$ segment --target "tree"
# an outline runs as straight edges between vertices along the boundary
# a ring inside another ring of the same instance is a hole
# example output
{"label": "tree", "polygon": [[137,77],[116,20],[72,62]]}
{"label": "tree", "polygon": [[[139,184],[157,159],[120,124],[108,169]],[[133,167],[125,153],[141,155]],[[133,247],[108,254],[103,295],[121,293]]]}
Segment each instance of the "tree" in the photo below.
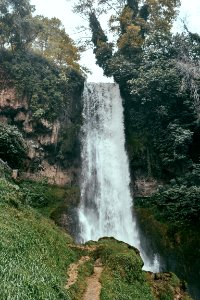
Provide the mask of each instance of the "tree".
{"label": "tree", "polygon": [[177,69],[180,73],[182,77],[182,85],[181,87],[183,91],[188,90],[190,91],[190,97],[193,103],[194,108],[197,116],[198,122],[200,121],[200,97],[199,93],[200,85],[200,74],[199,70],[200,66],[200,37],[196,32],[195,34],[188,31],[187,27],[185,25],[186,32],[176,36],[173,43],[171,47],[173,47],[173,51],[176,55],[176,60],[174,61]]}
{"label": "tree", "polygon": [[42,16],[33,17],[32,13],[35,11],[34,6],[31,5],[29,0],[1,0],[0,9],[0,48],[12,49],[12,51],[25,50],[32,50],[49,59],[58,65],[69,66],[79,70],[79,64],[77,63],[80,58],[79,50],[66,32],[60,20],[56,18],[49,19]]}
{"label": "tree", "polygon": [[53,61],[57,64],[61,66],[63,65],[68,66],[79,69],[79,66],[77,62],[80,58],[79,49],[77,48],[72,40],[66,32],[60,20],[56,18],[49,19],[45,17],[41,16],[36,16],[34,20],[39,24],[42,29],[38,34],[36,38],[33,43],[33,47],[34,51],[49,59]]}
{"label": "tree", "polygon": [[27,47],[34,39],[39,29],[38,24],[35,23],[32,16],[32,12],[34,11],[34,6],[30,5],[29,0],[2,0],[0,6],[0,29],[1,37],[0,42],[2,47],[8,46],[12,48],[12,50],[23,49]]}
{"label": "tree", "polygon": [[[53,119],[57,118],[60,113],[72,100],[72,94],[83,85],[82,71],[78,62],[80,57],[79,50],[66,32],[60,20],[55,18],[49,19],[42,16],[33,17],[34,7],[30,4],[30,0],[1,0],[0,5],[0,28],[1,32],[0,39],[1,46],[0,57],[0,67],[1,87],[9,82],[13,85],[19,97],[26,98],[33,117],[38,119],[42,117],[52,121]],[[75,80],[72,84],[72,76]]]}
{"label": "tree", "polygon": [[[116,82],[120,84],[121,89],[126,93],[127,87],[127,82],[136,76],[138,67],[144,63],[145,56],[154,48],[154,53],[164,44],[170,39],[170,29],[177,12],[177,8],[179,5],[179,0],[130,0],[126,1],[122,0],[99,0],[93,1],[87,0],[83,0],[75,5],[75,12],[80,14],[88,19],[89,24],[92,35],[92,40],[94,47],[94,53],[96,57],[97,64],[102,67],[106,76],[113,76]],[[110,12],[110,31],[116,35],[112,42],[108,42],[108,38],[103,31],[100,23],[98,19],[98,15]]]}

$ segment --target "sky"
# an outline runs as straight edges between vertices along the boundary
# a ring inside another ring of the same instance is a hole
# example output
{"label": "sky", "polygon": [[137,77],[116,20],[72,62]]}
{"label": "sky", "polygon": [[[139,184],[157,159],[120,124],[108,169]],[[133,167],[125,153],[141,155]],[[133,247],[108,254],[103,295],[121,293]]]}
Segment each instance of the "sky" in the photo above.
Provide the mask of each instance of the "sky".
{"label": "sky", "polygon": [[[66,32],[76,41],[79,35],[76,28],[78,25],[82,25],[84,21],[80,17],[72,13],[73,0],[31,0],[31,4],[35,6],[36,10],[35,14],[40,14],[50,18],[55,17],[59,18],[62,22],[66,29]],[[181,7],[179,16],[174,26],[174,31],[181,31],[182,26],[180,20],[182,19],[186,20],[186,23],[190,31],[200,33],[200,0],[181,0]],[[92,71],[92,74],[88,76],[88,81],[99,82],[109,82],[113,80],[102,75],[104,71],[95,64],[95,58],[92,52],[92,50],[88,50],[82,55],[80,63],[88,68]],[[105,26],[105,22],[101,25]]]}

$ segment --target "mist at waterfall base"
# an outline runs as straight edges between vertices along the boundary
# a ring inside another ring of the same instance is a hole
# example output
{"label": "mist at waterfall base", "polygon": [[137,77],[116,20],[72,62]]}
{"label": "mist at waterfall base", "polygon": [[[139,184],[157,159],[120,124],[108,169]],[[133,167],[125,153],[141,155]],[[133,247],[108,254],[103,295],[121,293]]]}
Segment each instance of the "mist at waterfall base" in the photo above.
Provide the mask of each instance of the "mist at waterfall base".
{"label": "mist at waterfall base", "polygon": [[137,228],[137,225],[132,213],[133,209],[129,185],[130,181],[129,168],[127,155],[125,151],[125,142],[122,101],[119,90],[118,85],[114,83],[87,83],[85,87],[83,95],[83,115],[82,138],[82,152],[81,156],[82,160],[81,187],[81,203],[78,212],[80,231],[80,242],[86,242],[90,240],[96,241],[102,237],[113,237],[119,240],[127,243],[139,249],[144,263],[144,269],[155,272],[159,272],[159,264],[156,254],[151,260],[141,246],[140,239]]}

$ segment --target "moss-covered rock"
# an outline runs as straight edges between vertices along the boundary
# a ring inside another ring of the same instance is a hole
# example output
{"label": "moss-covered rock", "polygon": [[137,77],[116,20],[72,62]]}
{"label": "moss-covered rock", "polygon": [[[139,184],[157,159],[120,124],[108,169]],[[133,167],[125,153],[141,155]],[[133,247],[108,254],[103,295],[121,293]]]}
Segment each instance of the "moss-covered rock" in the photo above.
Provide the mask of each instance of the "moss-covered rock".
{"label": "moss-covered rock", "polygon": [[174,273],[156,273],[146,272],[142,270],[143,262],[137,249],[125,243],[118,241],[113,238],[103,238],[96,242],[89,242],[85,244],[93,249],[93,251],[87,254],[92,256],[94,260],[100,259],[103,265],[103,270],[101,278],[102,289],[100,299],[103,300],[148,300],[161,299],[165,300],[184,299],[191,299],[185,291],[186,285],[178,279]]}

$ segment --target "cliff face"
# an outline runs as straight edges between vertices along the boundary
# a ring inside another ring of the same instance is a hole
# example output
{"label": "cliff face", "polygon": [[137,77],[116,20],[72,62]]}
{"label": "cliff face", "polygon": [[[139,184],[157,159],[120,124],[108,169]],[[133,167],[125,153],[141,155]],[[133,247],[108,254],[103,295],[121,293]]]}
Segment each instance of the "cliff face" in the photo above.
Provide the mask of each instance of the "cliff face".
{"label": "cliff face", "polygon": [[6,86],[0,92],[0,122],[2,122],[17,126],[20,130],[25,138],[28,150],[28,155],[25,164],[25,171],[20,175],[24,178],[36,179],[45,178],[52,184],[63,185],[70,184],[76,181],[78,172],[80,151],[79,138],[79,131],[81,123],[81,113],[82,109],[81,98],[81,90],[77,91],[73,98],[69,100],[68,111],[61,111],[59,116],[55,121],[50,121],[43,118],[39,118],[34,116],[29,108],[29,104],[26,98],[18,97],[14,87]]}

